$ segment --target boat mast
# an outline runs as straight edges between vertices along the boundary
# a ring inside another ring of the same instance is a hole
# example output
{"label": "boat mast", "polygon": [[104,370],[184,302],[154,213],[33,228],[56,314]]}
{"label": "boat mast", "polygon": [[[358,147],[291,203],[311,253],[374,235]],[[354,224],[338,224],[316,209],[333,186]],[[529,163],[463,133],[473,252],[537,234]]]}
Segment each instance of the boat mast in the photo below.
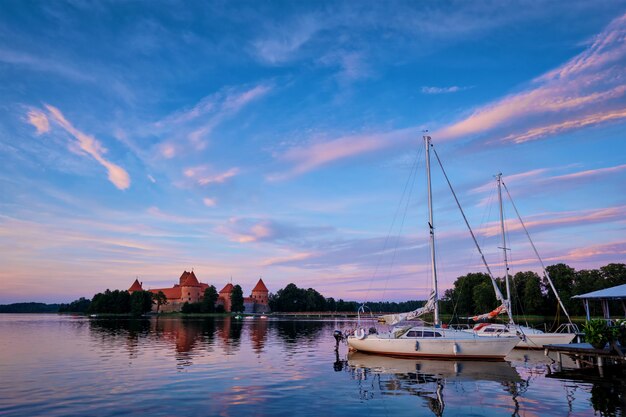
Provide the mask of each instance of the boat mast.
{"label": "boat mast", "polygon": [[434,298],[435,302],[434,311],[434,323],[436,327],[440,324],[439,313],[438,294],[437,276],[435,258],[435,247],[434,228],[432,204],[431,179],[430,160],[430,146],[431,136],[423,136],[424,140],[426,152],[427,189],[428,193],[429,228],[430,238],[430,246],[431,262]]}
{"label": "boat mast", "polygon": [[512,313],[511,308],[511,296],[509,278],[509,271],[507,250],[509,250],[506,245],[506,238],[504,226],[503,209],[503,205],[501,187],[501,182],[502,172],[496,175],[498,191],[499,204],[500,216],[500,222],[502,241],[502,248],[504,256],[505,273],[505,277],[506,291],[507,297],[505,306],[510,313],[509,316],[510,322],[513,323]]}
{"label": "boat mast", "polygon": [[502,185],[503,185],[508,196],[512,206],[514,209],[519,221],[523,228],[533,250],[536,256],[539,261],[542,268],[543,274],[549,283],[549,284],[570,324],[573,324],[569,315],[554,285],[546,269],[542,259],[539,254],[529,233],[514,202],[506,184],[502,180]]}

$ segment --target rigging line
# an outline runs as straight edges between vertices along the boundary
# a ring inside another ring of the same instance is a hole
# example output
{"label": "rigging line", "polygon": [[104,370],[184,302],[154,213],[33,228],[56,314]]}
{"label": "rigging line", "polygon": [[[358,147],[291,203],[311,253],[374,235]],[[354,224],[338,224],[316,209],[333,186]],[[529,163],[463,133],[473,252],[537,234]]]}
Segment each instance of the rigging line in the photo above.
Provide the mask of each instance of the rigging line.
{"label": "rigging line", "polygon": [[[471,228],[449,179],[447,175],[437,152],[433,146],[433,150],[439,165],[445,178],[448,185],[452,193],[456,203],[462,215],[464,221],[474,242],[477,249],[481,256],[483,263],[486,268],[491,279],[494,290],[499,301],[505,305],[503,296],[496,284],[495,279],[486,261],[482,251]],[[513,321],[509,311],[509,318]]]}
{"label": "rigging line", "polygon": [[502,184],[506,191],[510,201],[521,224],[530,243],[533,250],[541,265],[544,276],[549,282],[550,286],[554,293],[570,324],[572,324],[571,319],[554,285],[547,272],[544,264],[535,246],[525,225],[506,185],[503,181]]}
{"label": "rigging line", "polygon": [[[517,306],[519,309],[526,326],[530,327],[528,323],[528,319],[523,302],[524,298],[522,294],[518,291],[518,287],[516,283],[515,275],[510,274],[511,281],[513,284],[513,290],[515,297]],[[509,258],[509,265],[513,264],[513,257],[511,233],[508,227],[508,222],[504,221],[504,227],[506,236],[506,240],[508,243],[509,248],[508,249],[510,252],[508,256]],[[506,211],[506,206],[503,205],[503,215],[505,219],[507,218]],[[526,277],[523,282],[524,282],[524,290],[529,283]]]}
{"label": "rigging line", "polygon": [[411,200],[411,198],[417,176],[417,163],[415,169],[412,176],[413,180],[412,179],[411,185],[408,191],[405,208],[398,232],[394,249],[391,262],[389,266],[387,278],[385,281],[385,286],[382,293],[383,300],[387,289],[390,275],[394,265],[401,234],[402,232],[408,210]]}
{"label": "rigging line", "polygon": [[[407,188],[410,181],[411,173],[409,175],[403,189],[400,200],[396,209],[394,216],[384,243],[382,252],[378,255],[377,260],[376,266],[372,275],[370,281],[366,295],[365,299],[369,299],[369,293],[370,293],[373,282],[376,277],[382,261],[382,254],[385,253],[392,232],[399,212],[402,205]],[[411,168],[412,171],[416,170],[416,166],[419,159],[421,150],[420,151],[419,147]]]}

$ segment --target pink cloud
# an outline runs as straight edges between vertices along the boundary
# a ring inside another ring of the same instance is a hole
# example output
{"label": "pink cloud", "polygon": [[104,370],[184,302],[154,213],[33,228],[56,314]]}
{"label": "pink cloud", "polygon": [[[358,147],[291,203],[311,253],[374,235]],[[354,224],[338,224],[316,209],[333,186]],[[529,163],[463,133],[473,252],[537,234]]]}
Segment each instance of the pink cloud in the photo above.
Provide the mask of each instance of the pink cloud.
{"label": "pink cloud", "polygon": [[420,133],[416,127],[408,129],[400,129],[385,133],[379,133],[345,136],[328,141],[315,142],[305,146],[292,148],[279,155],[278,159],[290,163],[293,167],[286,172],[269,175],[268,180],[280,180],[290,178],[313,170],[321,166],[343,159],[384,149],[402,144],[417,138]]}
{"label": "pink cloud", "polygon": [[[549,171],[549,169],[545,168],[536,169],[520,173],[509,175],[505,177],[503,176],[507,184],[526,181],[530,178],[535,178]],[[489,191],[495,188],[495,180],[474,188],[469,191],[471,193],[481,193]]]}
{"label": "pink cloud", "polygon": [[523,133],[517,134],[511,134],[501,139],[504,141],[511,141],[517,143],[521,143],[542,138],[548,136],[571,130],[578,129],[614,120],[626,118],[626,109],[606,112],[589,115],[581,118],[576,118],[561,122],[530,129]]}
{"label": "pink cloud", "polygon": [[626,35],[626,14],[615,19],[596,37],[588,48],[561,66],[537,78],[524,90],[477,109],[468,117],[436,132],[432,135],[440,140],[476,135],[489,132],[493,135],[502,135],[507,140],[521,142],[577,129],[596,124],[626,119],[626,112],[623,107],[623,101],[626,90],[623,76],[626,59],[626,44],[622,41]]}
{"label": "pink cloud", "polygon": [[231,168],[226,171],[219,173],[209,173],[210,169],[208,165],[203,165],[199,166],[187,168],[183,172],[184,176],[191,179],[199,185],[205,186],[212,184],[220,184],[236,176],[240,173],[240,169],[236,167]]}
{"label": "pink cloud", "polygon": [[130,177],[127,172],[121,167],[105,159],[103,155],[108,152],[95,137],[88,135],[77,129],[65,118],[61,111],[53,106],[45,104],[45,106],[56,123],[76,139],[78,147],[81,151],[90,156],[107,169],[108,174],[108,178],[119,190],[124,190],[130,187]]}
{"label": "pink cloud", "polygon": [[620,241],[604,244],[594,245],[569,251],[568,254],[559,258],[569,260],[586,260],[611,255],[619,255],[621,256],[626,255],[626,241]]}
{"label": "pink cloud", "polygon": [[47,116],[42,112],[35,109],[28,112],[28,119],[29,123],[33,125],[36,129],[38,135],[48,132],[50,130],[49,123]]}
{"label": "pink cloud", "polygon": [[[542,219],[530,220],[525,221],[527,229],[552,227],[557,226],[575,226],[595,223],[612,222],[622,220],[626,215],[626,206],[611,207],[598,209],[585,210],[575,213],[570,212],[556,213],[550,213],[548,217]],[[499,222],[495,222],[477,231],[478,233],[488,237],[495,236],[500,233],[500,226]],[[510,232],[523,230],[521,224],[516,220],[506,220],[506,229]]]}
{"label": "pink cloud", "polygon": [[203,200],[203,204],[208,207],[215,207],[217,203],[215,199],[209,198],[204,198]]}
{"label": "pink cloud", "polygon": [[621,171],[626,169],[626,164],[616,166],[596,169],[590,170],[581,171],[564,175],[551,177],[546,180],[548,181],[558,181],[579,179],[599,176],[613,173]]}

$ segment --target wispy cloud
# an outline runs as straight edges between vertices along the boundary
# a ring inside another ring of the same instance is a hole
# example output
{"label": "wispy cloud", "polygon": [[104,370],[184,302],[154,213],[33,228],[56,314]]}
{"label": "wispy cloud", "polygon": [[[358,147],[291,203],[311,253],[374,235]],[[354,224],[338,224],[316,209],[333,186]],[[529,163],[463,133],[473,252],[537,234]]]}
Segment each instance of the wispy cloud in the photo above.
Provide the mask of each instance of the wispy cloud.
{"label": "wispy cloud", "polygon": [[425,94],[441,94],[454,93],[470,89],[471,87],[452,86],[448,87],[423,86],[420,91]]}
{"label": "wispy cloud", "polygon": [[277,159],[292,165],[286,172],[275,173],[267,177],[271,181],[288,179],[305,173],[335,161],[402,145],[416,138],[420,129],[414,128],[393,130],[386,133],[378,133],[344,136],[326,141],[316,141],[305,146],[293,147],[277,155]]}
{"label": "wispy cloud", "polygon": [[[626,216],[626,206],[618,206],[614,207],[584,210],[577,212],[572,212],[550,213],[525,220],[526,227],[529,229],[561,227],[581,226],[599,223],[608,223],[623,220]],[[499,222],[495,222],[487,226],[478,230],[479,234],[489,237],[498,235],[500,232],[500,226]],[[516,220],[506,220],[506,227],[509,232],[513,232],[522,230],[521,224]]]}
{"label": "wispy cloud", "polygon": [[561,181],[576,180],[586,178],[591,178],[604,175],[615,173],[626,169],[626,164],[617,165],[617,166],[601,168],[589,170],[580,171],[564,175],[556,176],[551,177],[546,179],[546,181]]}
{"label": "wispy cloud", "polygon": [[197,104],[190,108],[177,111],[154,124],[156,128],[167,134],[172,134],[176,136],[183,136],[185,143],[179,139],[175,140],[169,139],[159,145],[159,154],[168,159],[172,158],[190,146],[196,151],[202,150],[207,147],[207,138],[217,126],[226,120],[234,116],[251,103],[262,98],[272,90],[272,85],[263,83],[252,87],[244,88],[227,87],[215,93],[202,98]]}
{"label": "wispy cloud", "polygon": [[287,242],[302,238],[306,236],[318,235],[322,233],[326,233],[333,230],[331,227],[315,227],[299,226],[284,222],[280,222],[270,219],[246,218],[240,218],[234,217],[229,219],[227,223],[222,225],[217,228],[217,232],[227,236],[233,241],[242,243],[261,242]]}
{"label": "wispy cloud", "polygon": [[[45,106],[53,120],[62,128],[76,139],[76,144],[81,153],[89,155],[105,168],[108,173],[108,178],[119,190],[124,190],[130,187],[130,177],[126,170],[103,157],[108,152],[98,140],[94,137],[84,133],[73,126],[64,116],[60,110],[53,106],[46,104]],[[37,121],[42,126],[42,115],[47,121],[47,117],[42,112],[38,112]],[[32,110],[29,114],[29,121],[33,123],[31,116]]]}
{"label": "wispy cloud", "polygon": [[468,117],[442,129],[434,134],[438,139],[447,139],[484,134],[503,137],[505,141],[521,142],[540,138],[588,126],[626,118],[626,110],[623,106],[626,84],[624,73],[626,62],[626,45],[623,40],[626,35],[626,15],[622,15],[609,24],[601,33],[596,36],[590,46],[582,52],[561,66],[533,80],[529,87],[519,93],[510,95],[496,102],[477,109]]}
{"label": "wispy cloud", "polygon": [[601,258],[605,256],[626,255],[626,241],[620,241],[603,244],[593,245],[582,248],[578,248],[570,251],[564,256],[560,257],[563,259],[570,260],[589,260]]}
{"label": "wispy cloud", "polygon": [[208,198],[206,198],[203,199],[203,204],[208,207],[215,207],[217,203],[215,199],[206,197]]}
{"label": "wispy cloud", "polygon": [[72,80],[84,82],[85,81],[95,81],[88,72],[82,71],[71,66],[61,63],[59,59],[48,59],[32,54],[25,52],[0,48],[0,61],[9,64],[19,66],[40,72],[53,73]]}
{"label": "wispy cloud", "polygon": [[[545,168],[536,169],[511,175],[508,175],[504,178],[507,184],[513,184],[519,182],[524,182],[530,179],[536,178],[544,174],[551,169]],[[489,191],[495,188],[495,180],[474,188],[469,191],[471,193],[481,193]]]}
{"label": "wispy cloud", "polygon": [[47,117],[44,113],[40,111],[35,109],[28,112],[28,119],[29,123],[33,125],[36,128],[37,134],[47,133],[50,129],[49,122]]}
{"label": "wispy cloud", "polygon": [[269,64],[276,65],[281,64],[290,60],[304,44],[308,41],[327,24],[327,20],[323,19],[322,16],[310,15],[303,15],[292,20],[290,25],[282,26],[269,25],[267,29],[268,35],[253,42],[252,44],[257,57],[262,61]]}
{"label": "wispy cloud", "polygon": [[183,171],[184,176],[192,180],[198,184],[204,186],[212,184],[221,184],[234,177],[240,173],[240,169],[236,167],[231,168],[226,171],[217,173],[210,173],[210,167],[205,165],[193,167],[188,168]]}

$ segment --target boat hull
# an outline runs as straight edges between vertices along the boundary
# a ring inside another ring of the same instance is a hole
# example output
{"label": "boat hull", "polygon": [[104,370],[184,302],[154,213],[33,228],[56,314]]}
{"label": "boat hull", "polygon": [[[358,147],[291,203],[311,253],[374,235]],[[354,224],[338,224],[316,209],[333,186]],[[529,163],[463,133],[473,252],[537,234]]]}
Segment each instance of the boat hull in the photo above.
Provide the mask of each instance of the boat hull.
{"label": "boat hull", "polygon": [[376,335],[368,335],[362,339],[352,336],[348,337],[348,345],[357,351],[387,355],[409,357],[451,358],[472,359],[502,359],[520,342],[518,337],[475,337],[470,339],[462,338],[411,339],[405,338],[381,338]]}
{"label": "boat hull", "polygon": [[576,336],[576,334],[570,333],[545,333],[543,334],[538,334],[524,335],[524,336],[517,345],[516,348],[529,349],[543,349],[545,345],[556,344],[568,344],[572,342]]}
{"label": "boat hull", "polygon": [[556,344],[570,344],[577,335],[574,333],[546,333],[539,330],[524,326],[516,325],[490,324],[486,325],[480,325],[480,330],[466,330],[480,337],[493,337],[496,332],[516,333],[521,338],[515,348],[528,349],[543,349],[545,345]]}

